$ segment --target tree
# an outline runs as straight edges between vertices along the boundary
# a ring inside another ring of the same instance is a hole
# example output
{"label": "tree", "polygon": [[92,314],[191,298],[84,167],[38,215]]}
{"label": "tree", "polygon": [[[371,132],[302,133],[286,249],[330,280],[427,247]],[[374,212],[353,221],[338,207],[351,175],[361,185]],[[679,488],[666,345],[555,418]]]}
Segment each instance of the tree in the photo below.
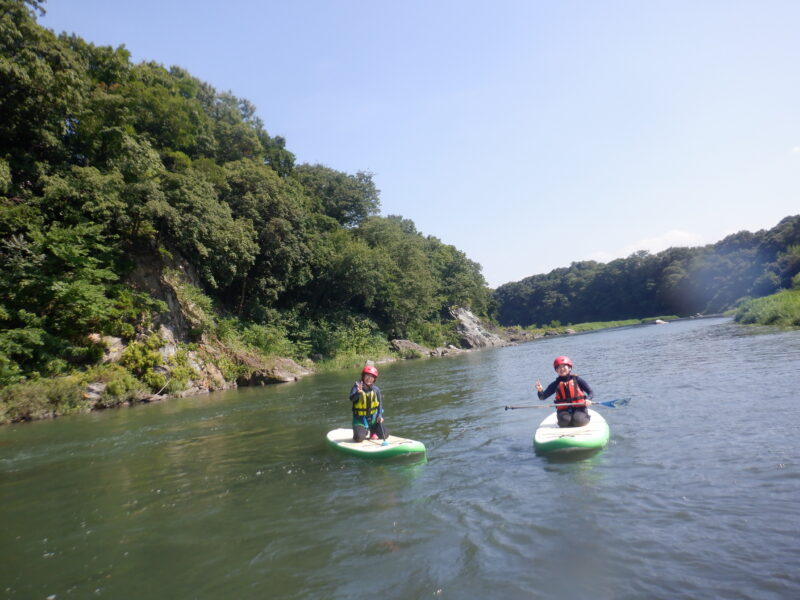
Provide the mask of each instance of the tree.
{"label": "tree", "polygon": [[0,156],[8,162],[13,182],[26,190],[37,185],[39,176],[46,171],[48,163],[62,163],[66,157],[64,142],[78,116],[82,112],[88,89],[88,79],[82,65],[75,54],[58,42],[52,33],[36,24],[33,11],[43,12],[40,2],[33,0],[20,1],[4,0],[0,3],[0,104],[3,109],[3,116],[0,120]]}
{"label": "tree", "polygon": [[375,252],[377,268],[372,276],[383,281],[383,292],[376,301],[376,309],[379,315],[378,322],[383,324],[393,337],[403,337],[411,324],[436,316],[435,281],[433,272],[425,250],[425,240],[416,230],[412,221],[396,216],[389,216],[388,218],[372,217],[366,220],[355,232],[358,238],[364,240]]}
{"label": "tree", "polygon": [[378,214],[380,206],[379,193],[372,180],[372,174],[367,172],[359,172],[355,175],[348,175],[321,165],[310,165],[304,164],[295,168],[294,175],[306,189],[310,195],[318,201],[324,214],[337,220],[342,226],[351,227],[359,225],[369,217]]}
{"label": "tree", "polygon": [[263,305],[272,307],[286,290],[304,285],[310,277],[308,227],[310,204],[299,185],[294,181],[280,178],[274,170],[258,161],[250,159],[243,159],[223,165],[226,181],[225,191],[219,197],[230,208],[235,218],[249,221],[256,233],[257,250],[252,266],[237,278],[236,287],[238,291],[228,290],[229,300],[235,295],[239,313],[244,306]]}
{"label": "tree", "polygon": [[166,203],[155,208],[154,216],[160,234],[180,251],[199,271],[205,283],[212,288],[224,288],[248,271],[254,262],[258,251],[255,231],[250,220],[234,218],[228,205],[219,202],[211,183],[192,172],[186,174],[165,173],[161,178]]}

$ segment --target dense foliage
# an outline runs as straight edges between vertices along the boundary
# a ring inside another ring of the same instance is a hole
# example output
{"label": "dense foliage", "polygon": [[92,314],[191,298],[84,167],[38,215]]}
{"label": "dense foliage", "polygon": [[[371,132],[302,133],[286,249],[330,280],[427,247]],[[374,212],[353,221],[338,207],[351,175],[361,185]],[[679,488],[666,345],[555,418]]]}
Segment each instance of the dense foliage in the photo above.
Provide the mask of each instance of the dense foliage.
{"label": "dense foliage", "polygon": [[716,244],[694,248],[671,248],[654,255],[641,251],[606,264],[591,261],[574,263],[570,266],[501,286],[495,292],[498,321],[504,324],[544,325],[554,321],[573,323],[641,318],[662,314],[687,315],[717,313],[732,308],[744,299],[764,296],[792,286],[792,279],[800,270],[800,215],[784,219],[772,229],[752,233],[744,231],[729,236]]}
{"label": "dense foliage", "polygon": [[[150,63],[132,64],[126,48],[98,47],[73,35],[56,35],[35,22],[43,4],[38,0],[0,0],[0,263],[0,385],[39,375],[54,376],[96,363],[103,349],[87,335],[93,333],[142,339],[166,306],[146,289],[132,285],[128,275],[141,265],[159,265],[159,257],[179,258],[195,272],[198,298],[206,298],[216,315],[206,321],[218,337],[237,337],[248,346],[303,356],[329,356],[395,335],[435,342],[449,306],[459,304],[486,315],[490,296],[479,266],[455,248],[418,232],[412,222],[400,217],[379,217],[380,197],[370,173],[345,174],[321,165],[298,165],[281,137],[269,135],[251,102],[218,91],[179,68]],[[161,381],[152,371],[131,369],[140,380],[152,379],[151,389]]]}

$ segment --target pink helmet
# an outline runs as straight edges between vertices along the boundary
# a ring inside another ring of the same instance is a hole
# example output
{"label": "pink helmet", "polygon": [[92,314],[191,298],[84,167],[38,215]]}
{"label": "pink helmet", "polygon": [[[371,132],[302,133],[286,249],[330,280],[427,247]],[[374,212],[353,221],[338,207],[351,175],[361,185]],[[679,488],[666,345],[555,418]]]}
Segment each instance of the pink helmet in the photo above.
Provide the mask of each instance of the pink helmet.
{"label": "pink helmet", "polygon": [[566,356],[560,356],[555,359],[553,365],[556,371],[560,365],[568,365],[572,370],[573,365],[571,359]]}
{"label": "pink helmet", "polygon": [[379,374],[377,369],[374,366],[370,365],[366,365],[362,370],[362,376],[365,374],[369,374],[374,376],[377,380]]}

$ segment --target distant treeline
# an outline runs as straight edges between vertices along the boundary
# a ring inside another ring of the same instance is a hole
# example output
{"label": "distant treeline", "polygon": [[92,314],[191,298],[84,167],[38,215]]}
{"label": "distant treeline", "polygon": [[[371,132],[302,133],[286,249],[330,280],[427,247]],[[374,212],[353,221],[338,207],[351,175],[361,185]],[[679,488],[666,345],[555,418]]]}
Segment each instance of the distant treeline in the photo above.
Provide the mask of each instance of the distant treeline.
{"label": "distant treeline", "polygon": [[167,68],[152,62],[133,64],[125,47],[98,47],[74,35],[56,35],[35,22],[43,10],[40,0],[0,0],[0,385],[35,375],[51,376],[96,362],[101,349],[86,334],[110,334],[130,339],[151,329],[153,317],[167,307],[125,280],[134,269],[158,264],[160,259],[188,263],[198,278],[199,303],[210,300],[229,333],[234,329],[263,351],[326,357],[393,337],[407,337],[432,344],[442,341],[448,306],[462,305],[486,315],[491,297],[479,266],[454,247],[417,231],[413,222],[399,216],[379,217],[380,197],[370,173],[347,174],[321,165],[296,164],[282,137],[269,135],[251,102],[217,90],[178,67]]}
{"label": "distant treeline", "polygon": [[494,294],[497,320],[503,325],[543,326],[555,321],[562,324],[650,317],[656,315],[686,315],[718,313],[732,308],[744,299],[765,296],[784,288],[790,288],[800,269],[800,216],[785,217],[775,228],[754,233],[743,231],[729,236],[716,244],[691,248],[671,248],[655,255],[642,251],[606,264],[590,261],[573,263],[569,267],[556,269],[547,274],[536,275],[499,287]]}

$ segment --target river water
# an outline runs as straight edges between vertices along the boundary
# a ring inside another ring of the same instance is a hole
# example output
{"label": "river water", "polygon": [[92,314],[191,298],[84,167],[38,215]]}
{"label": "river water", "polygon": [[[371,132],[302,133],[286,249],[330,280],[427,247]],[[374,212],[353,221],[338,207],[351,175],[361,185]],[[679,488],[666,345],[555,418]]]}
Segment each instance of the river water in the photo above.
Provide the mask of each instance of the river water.
{"label": "river water", "polygon": [[[243,390],[0,428],[0,595],[9,598],[173,598],[594,599],[800,599],[800,409],[794,394],[800,380],[800,333],[739,326],[719,317],[629,328],[545,340],[448,358],[381,365],[381,380],[390,431],[425,442],[428,459],[371,461],[338,453],[323,442],[328,429],[349,426],[347,394],[357,372],[313,376],[295,384]],[[553,380],[552,358],[567,353],[600,400],[631,397],[628,406],[602,409],[612,429],[610,446],[593,455],[560,461],[534,455],[532,433],[550,409],[503,410],[504,405],[538,404],[533,391],[534,379]]]}

